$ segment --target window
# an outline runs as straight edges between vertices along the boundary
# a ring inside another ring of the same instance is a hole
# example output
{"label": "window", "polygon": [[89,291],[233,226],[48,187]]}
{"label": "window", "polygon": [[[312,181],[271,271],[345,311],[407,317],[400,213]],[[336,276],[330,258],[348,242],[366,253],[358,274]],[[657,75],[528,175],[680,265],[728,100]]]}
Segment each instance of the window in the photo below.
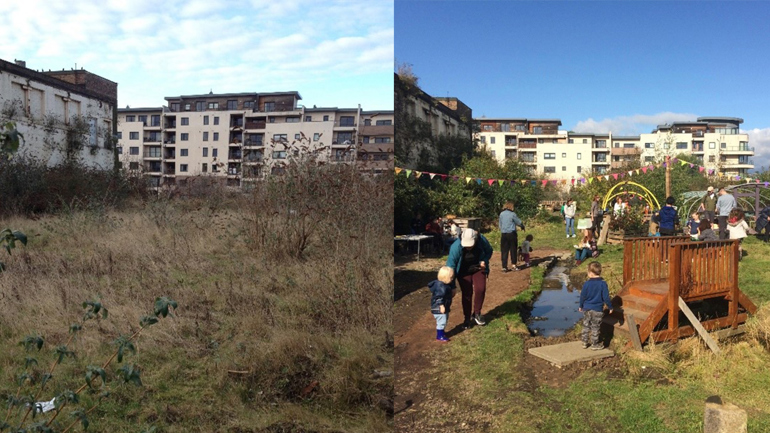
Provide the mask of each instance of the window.
{"label": "window", "polygon": [[562,171],[567,171],[567,167],[566,166],[562,166]]}
{"label": "window", "polygon": [[208,105],[208,109],[211,110],[218,110],[218,102],[209,102]]}
{"label": "window", "polygon": [[189,135],[188,133],[181,133],[180,141],[188,141]]}
{"label": "window", "polygon": [[175,112],[181,111],[180,110],[180,103],[171,103],[170,106],[170,111]]}
{"label": "window", "polygon": [[151,126],[156,127],[160,126],[160,115],[152,115],[151,118]]}
{"label": "window", "polygon": [[562,153],[562,158],[566,158],[567,156],[567,154],[566,153]]}
{"label": "window", "polygon": [[354,116],[341,116],[340,118],[339,125],[342,126],[355,126],[354,120]]}
{"label": "window", "polygon": [[709,155],[709,163],[714,163],[715,161],[715,155]]}
{"label": "window", "polygon": [[371,126],[371,119],[367,119],[369,118],[365,119],[364,120],[364,126]]}
{"label": "window", "polygon": [[635,144],[633,143],[624,143],[623,148],[635,148]]}
{"label": "window", "polygon": [[272,158],[275,159],[285,159],[286,157],[286,152],[284,151],[273,151],[272,154]]}
{"label": "window", "polygon": [[137,132],[130,132],[129,135],[129,139],[132,140],[138,140],[139,138],[139,133]]}
{"label": "window", "polygon": [[203,132],[202,142],[203,141],[208,141],[209,136],[209,132],[207,131]]}
{"label": "window", "polygon": [[323,121],[329,121],[329,117],[328,115],[324,115],[323,117]]}
{"label": "window", "polygon": [[581,153],[577,153],[577,159],[580,160],[582,159],[582,155]]}
{"label": "window", "polygon": [[296,140],[300,140],[301,136],[298,132],[296,135],[295,133],[294,139]]}
{"label": "window", "polygon": [[123,148],[120,146],[118,146],[117,149],[118,154],[121,155],[123,154]]}
{"label": "window", "polygon": [[490,137],[490,144],[495,144],[495,137]]}
{"label": "window", "polygon": [[[392,125],[392,120],[378,120],[377,122],[376,120],[376,125],[381,126],[388,126]],[[507,127],[507,124],[506,125]]]}
{"label": "window", "polygon": [[139,155],[139,147],[130,147],[129,150],[129,154],[132,155]]}
{"label": "window", "polygon": [[118,131],[117,136],[117,137],[119,140],[122,139],[122,131]]}
{"label": "window", "polygon": [[219,171],[218,166],[217,164],[212,164],[211,167],[211,172],[213,173],[217,173]]}
{"label": "window", "polygon": [[218,116],[214,116],[213,120],[213,124],[215,125],[219,125],[219,118]]}
{"label": "window", "polygon": [[186,149],[180,149],[180,156],[183,157],[187,157],[188,155],[188,149],[184,148]]}
{"label": "window", "polygon": [[653,162],[654,160],[654,156],[645,156],[644,161],[647,162]]}
{"label": "window", "polygon": [[268,116],[268,123],[275,123],[275,118],[276,120],[275,116]]}
{"label": "window", "polygon": [[375,143],[389,143],[391,142],[391,138],[389,137],[375,137],[374,142]]}
{"label": "window", "polygon": [[191,109],[191,104],[189,103],[187,103],[184,105],[185,111],[190,111]]}
{"label": "window", "polygon": [[127,115],[126,118],[126,122],[135,122],[136,117],[133,115]]}
{"label": "window", "polygon": [[556,158],[556,154],[554,153],[545,153],[544,155],[544,159],[554,159]]}
{"label": "window", "polygon": [[541,144],[545,143],[545,139],[540,138],[539,140],[538,138],[538,143]]}
{"label": "window", "polygon": [[570,144],[574,144],[574,139],[570,139],[572,138],[568,139],[568,143]]}
{"label": "window", "polygon": [[254,101],[245,101],[243,104],[244,109],[253,109],[254,105]]}
{"label": "window", "polygon": [[481,135],[483,136],[480,137],[481,143],[486,143],[486,136]]}
{"label": "window", "polygon": [[202,173],[206,173],[207,172],[208,164],[206,163],[202,163],[201,171]]}
{"label": "window", "polygon": [[205,111],[206,104],[205,101],[198,101],[194,104],[196,104],[196,110],[194,111]]}
{"label": "window", "polygon": [[726,147],[726,143],[721,143],[721,149],[726,149],[727,145]]}
{"label": "window", "polygon": [[363,139],[363,143],[365,144],[369,144],[370,140],[370,137],[368,136],[364,136]]}
{"label": "window", "polygon": [[212,157],[216,158],[218,155],[218,149],[216,148],[212,148]]}
{"label": "window", "polygon": [[203,125],[209,125],[209,117],[210,116],[207,115],[203,116]]}
{"label": "window", "polygon": [[584,145],[585,144],[587,143],[587,139],[583,139],[582,141]]}
{"label": "window", "polygon": [[267,112],[274,111],[275,109],[275,102],[265,102],[264,105],[264,111]]}
{"label": "window", "polygon": [[645,148],[650,149],[654,148],[654,145],[655,144],[647,142],[649,143],[645,143]]}
{"label": "window", "polygon": [[187,172],[188,170],[188,164],[180,164],[180,172]]}
{"label": "window", "polygon": [[208,147],[203,147],[202,150],[202,155],[203,157],[207,157],[208,155]]}
{"label": "window", "polygon": [[181,120],[181,125],[184,126],[189,125],[189,118],[187,117],[182,117]]}
{"label": "window", "polygon": [[308,116],[310,115],[306,116],[305,115],[305,120],[303,121],[307,122],[311,122],[312,120],[312,116]]}
{"label": "window", "polygon": [[544,173],[555,173],[556,171],[556,167],[554,166],[547,166],[545,167],[544,168]]}
{"label": "window", "polygon": [[218,132],[214,132],[213,135],[213,141],[219,141],[219,134]]}
{"label": "window", "polygon": [[[537,127],[533,127],[533,134],[541,134],[543,133],[542,126],[535,126]],[[555,166],[554,168],[554,173],[555,171]]]}
{"label": "window", "polygon": [[287,140],[287,134],[274,134],[273,137],[273,141],[278,142],[286,142]]}
{"label": "window", "polygon": [[491,155],[494,159],[496,157],[496,153],[495,150],[493,150],[491,151]]}
{"label": "window", "polygon": [[318,133],[314,133],[313,138],[314,143],[315,141],[319,141],[320,137],[320,134]]}
{"label": "window", "polygon": [[300,121],[300,117],[286,117],[285,122],[288,123],[299,123]]}
{"label": "window", "polygon": [[237,110],[237,100],[228,100],[227,103],[227,110]]}
{"label": "window", "polygon": [[683,149],[687,149],[688,147],[687,142],[677,142],[676,145],[676,149],[682,150]]}
{"label": "window", "polygon": [[510,124],[508,123],[504,123],[502,124],[501,125],[501,131],[504,132],[510,132]]}
{"label": "window", "polygon": [[149,148],[145,148],[145,155],[143,155],[147,158],[160,158],[161,156],[161,151],[160,147],[151,147]]}
{"label": "window", "polygon": [[577,172],[578,174],[582,173],[582,168],[581,166],[577,166]]}
{"label": "window", "polygon": [[516,131],[525,131],[525,125],[516,125],[515,128]]}
{"label": "window", "polygon": [[139,163],[137,162],[129,162],[129,169],[132,170],[138,170],[139,168]]}
{"label": "window", "polygon": [[716,148],[715,143],[716,142],[709,142],[709,149],[714,149]]}

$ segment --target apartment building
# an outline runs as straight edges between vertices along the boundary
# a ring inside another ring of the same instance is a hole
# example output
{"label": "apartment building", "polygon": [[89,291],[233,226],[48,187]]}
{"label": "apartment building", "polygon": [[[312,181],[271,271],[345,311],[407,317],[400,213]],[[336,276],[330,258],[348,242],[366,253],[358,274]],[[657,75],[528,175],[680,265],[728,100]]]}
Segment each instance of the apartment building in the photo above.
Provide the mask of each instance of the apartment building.
{"label": "apartment building", "polygon": [[358,150],[357,161],[362,171],[378,174],[393,169],[394,139],[394,111],[361,111],[362,124],[359,131],[360,139],[360,144]]}
{"label": "apartment building", "polygon": [[[387,117],[387,112],[365,112],[358,108],[316,107],[310,108],[297,104],[302,98],[298,92],[206,94],[166,97],[167,105],[160,107],[118,109],[119,151],[121,163],[130,170],[138,170],[147,175],[153,187],[183,185],[192,177],[205,176],[224,182],[229,186],[240,187],[268,176],[282,174],[290,161],[300,159],[312,159],[320,163],[357,163],[358,150],[369,140],[393,142],[393,115],[390,111],[390,135],[384,130],[360,132],[372,119],[376,122]],[[392,167],[392,149],[377,161]]]}
{"label": "apartment building", "polygon": [[748,135],[740,133],[739,126],[744,120],[730,117],[699,117],[696,122],[679,122],[668,125],[659,125],[652,133],[635,136],[567,132],[558,129],[562,122],[557,119],[490,118],[477,119],[480,129],[475,138],[501,163],[508,159],[515,158],[531,168],[532,173],[543,173],[547,178],[562,179],[577,178],[585,175],[606,173],[611,170],[619,169],[635,162],[642,165],[660,162],[666,156],[675,156],[683,153],[692,155],[694,162],[728,176],[744,175],[755,166],[750,158],[755,152],[748,145]]}
{"label": "apartment building", "polygon": [[432,142],[442,136],[467,138],[470,142],[472,138],[472,109],[455,97],[433,97],[412,83],[402,81],[398,74],[395,74],[394,97],[401,125],[409,124],[416,125],[413,129],[401,129],[398,136],[399,144],[395,147],[401,162],[405,167],[414,167],[422,164],[429,165],[435,163],[438,155]]}
{"label": "apartment building", "polygon": [[50,166],[55,166],[67,161],[76,161],[90,167],[109,170],[115,165],[115,136],[117,93],[117,83],[111,81],[82,69],[40,72],[27,68],[24,61],[8,62],[0,59],[0,120],[4,123],[8,121],[14,122],[18,131],[24,135],[24,142],[17,153],[44,161]]}

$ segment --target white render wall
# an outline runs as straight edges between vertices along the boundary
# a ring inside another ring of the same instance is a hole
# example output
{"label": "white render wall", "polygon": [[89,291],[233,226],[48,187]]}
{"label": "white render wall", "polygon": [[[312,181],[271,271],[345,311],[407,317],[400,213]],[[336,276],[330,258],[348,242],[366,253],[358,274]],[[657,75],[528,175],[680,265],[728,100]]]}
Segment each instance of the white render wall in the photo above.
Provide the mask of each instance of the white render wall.
{"label": "white render wall", "polygon": [[66,137],[68,129],[73,129],[76,123],[73,118],[80,118],[86,127],[81,129],[84,133],[81,137],[82,147],[79,151],[74,152],[72,156],[87,166],[102,169],[112,169],[114,165],[113,149],[104,149],[105,141],[112,141],[112,127],[113,113],[111,105],[102,101],[56,88],[49,85],[10,73],[2,73],[0,77],[0,119],[15,122],[17,129],[24,135],[24,143],[20,146],[19,154],[39,159],[51,166],[60,165],[66,158]]}

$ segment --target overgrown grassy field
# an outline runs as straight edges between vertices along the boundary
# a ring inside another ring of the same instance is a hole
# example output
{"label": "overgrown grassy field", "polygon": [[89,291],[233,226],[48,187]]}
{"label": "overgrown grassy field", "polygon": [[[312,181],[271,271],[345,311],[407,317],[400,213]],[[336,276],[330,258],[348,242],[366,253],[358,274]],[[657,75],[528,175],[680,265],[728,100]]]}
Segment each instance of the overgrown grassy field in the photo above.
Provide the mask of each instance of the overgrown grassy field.
{"label": "overgrown grassy field", "polygon": [[[501,307],[502,317],[493,321],[484,329],[456,339],[438,357],[447,356],[440,368],[461,379],[445,392],[456,400],[457,408],[471,408],[475,414],[496,414],[489,418],[494,432],[627,432],[631,433],[702,432],[704,402],[707,397],[715,394],[747,411],[749,432],[770,432],[770,396],[767,392],[770,382],[770,294],[767,283],[770,279],[770,246],[752,238],[744,240],[744,248],[749,253],[740,264],[740,288],[760,307],[759,312],[747,325],[749,331],[745,336],[720,342],[723,352],[719,355],[712,354],[699,339],[690,338],[675,345],[651,345],[642,353],[624,350],[620,341],[612,343],[623,361],[623,375],[610,377],[604,372],[588,371],[564,389],[541,384],[531,390],[533,381],[524,367],[524,340],[528,334],[519,314],[520,305],[529,301],[540,290],[543,270],[533,268],[530,289]],[[570,249],[575,239],[566,239],[561,222],[531,222],[526,225],[535,238],[533,245]],[[622,272],[622,247],[604,246],[599,260],[604,266],[604,275],[613,291],[618,291]],[[487,234],[494,244],[499,238],[499,233],[493,231]]]}
{"label": "overgrown grassy field", "polygon": [[[156,296],[167,296],[179,302],[172,316],[145,330],[135,343],[137,354],[127,354],[122,363],[134,363],[141,369],[143,386],[121,385],[111,377],[121,364],[114,362],[107,369],[112,395],[90,413],[90,431],[131,432],[155,426],[158,432],[370,432],[391,430],[393,353],[391,312],[393,280],[391,247],[392,207],[392,178],[367,179],[352,171],[343,173],[306,173],[241,196],[211,190],[194,199],[160,198],[135,203],[120,210],[89,206],[39,218],[8,217],[0,225],[26,232],[30,243],[1,258],[8,265],[0,280],[0,399],[17,393],[16,377],[24,371],[26,352],[18,343],[28,335],[41,335],[47,342],[41,351],[31,353],[40,363],[30,369],[38,380],[52,366],[55,348],[66,343],[69,325],[83,319],[82,301],[98,298],[109,311],[107,319],[88,322],[68,349],[76,352],[77,358],[65,358],[38,399],[49,400],[65,389],[79,388],[88,365],[101,365],[114,350],[113,340],[139,330],[139,317],[151,311]],[[62,430],[73,421],[68,408],[58,417]],[[88,409],[96,397],[84,392],[80,395]],[[23,388],[21,395],[35,393],[37,388]],[[8,419],[19,421],[14,409]]]}

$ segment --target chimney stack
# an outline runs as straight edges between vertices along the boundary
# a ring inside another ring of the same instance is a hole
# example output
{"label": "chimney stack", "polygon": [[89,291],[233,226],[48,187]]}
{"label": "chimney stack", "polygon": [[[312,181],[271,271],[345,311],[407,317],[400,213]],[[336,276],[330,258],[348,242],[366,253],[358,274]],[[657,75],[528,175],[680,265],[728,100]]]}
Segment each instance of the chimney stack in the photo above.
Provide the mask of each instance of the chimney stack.
{"label": "chimney stack", "polygon": [[15,64],[19,66],[27,68],[26,67],[26,62],[22,60],[20,60],[14,59]]}

